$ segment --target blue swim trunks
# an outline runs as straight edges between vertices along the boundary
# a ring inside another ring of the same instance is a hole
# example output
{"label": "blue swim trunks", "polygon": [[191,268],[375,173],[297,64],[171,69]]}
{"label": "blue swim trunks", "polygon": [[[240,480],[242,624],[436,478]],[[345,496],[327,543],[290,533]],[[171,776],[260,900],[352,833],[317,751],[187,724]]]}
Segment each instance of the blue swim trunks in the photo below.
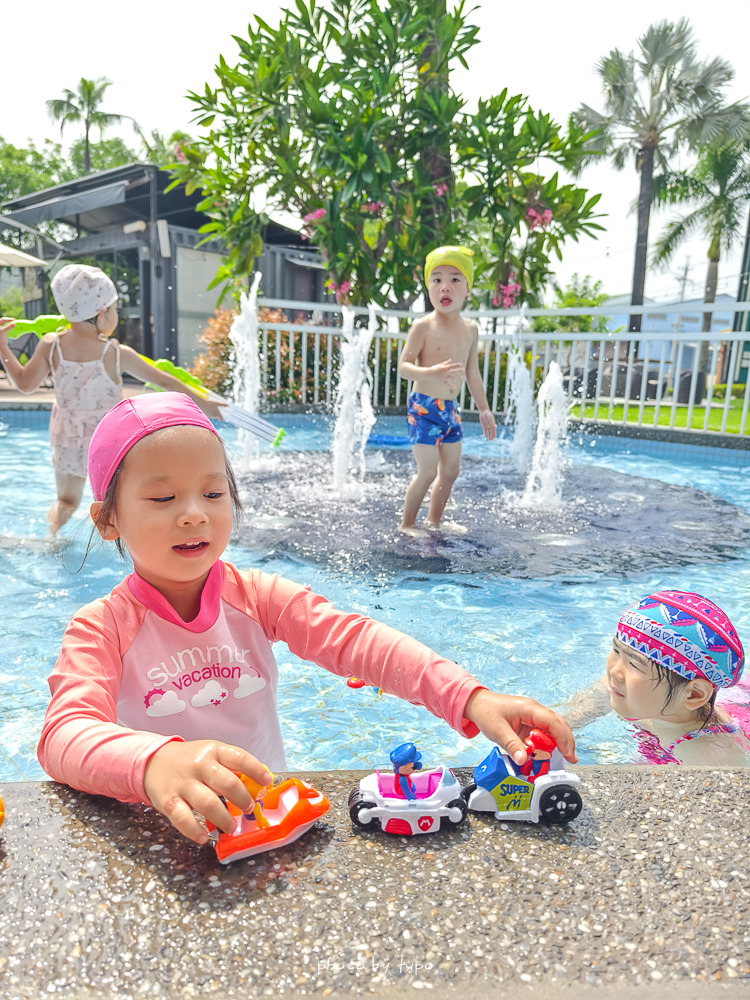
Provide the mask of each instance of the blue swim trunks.
{"label": "blue swim trunks", "polygon": [[435,445],[459,443],[463,437],[459,404],[454,400],[437,399],[421,393],[411,392],[408,398],[407,420],[410,443]]}

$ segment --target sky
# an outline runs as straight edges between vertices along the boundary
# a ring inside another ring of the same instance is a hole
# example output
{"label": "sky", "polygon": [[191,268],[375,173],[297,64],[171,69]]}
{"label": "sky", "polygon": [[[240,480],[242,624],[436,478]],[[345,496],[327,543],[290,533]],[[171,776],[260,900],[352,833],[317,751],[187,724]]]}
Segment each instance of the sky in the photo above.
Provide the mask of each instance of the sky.
{"label": "sky", "polygon": [[[185,0],[176,5],[165,0],[134,0],[122,5],[67,5],[49,0],[35,0],[32,25],[24,3],[6,4],[2,15],[4,93],[0,107],[0,136],[16,145],[60,139],[59,126],[47,117],[46,101],[76,87],[79,78],[105,77],[112,81],[101,109],[134,117],[145,130],[196,132],[187,93],[214,81],[214,67],[222,54],[231,64],[238,50],[232,35],[245,35],[255,13],[273,26],[290,0],[224,0],[212,11],[203,1]],[[693,27],[700,59],[721,56],[735,68],[735,80],[726,93],[729,100],[750,100],[750,53],[746,32],[739,30],[734,0],[702,0],[630,0],[625,7],[592,0],[573,0],[569,4],[540,0],[527,8],[486,0],[475,7],[467,0],[468,21],[479,26],[480,43],[469,52],[469,69],[454,72],[452,86],[471,103],[505,89],[528,96],[532,108],[546,112],[562,125],[582,102],[601,109],[603,102],[595,62],[613,48],[630,51],[652,22],[687,17]],[[620,173],[604,161],[588,168],[579,183],[602,196],[599,206],[606,229],[596,241],[585,237],[577,244],[570,242],[555,273],[563,285],[574,272],[600,280],[604,291],[613,296],[630,292],[636,223],[632,207],[638,193],[638,176],[632,164]],[[661,301],[678,300],[684,286],[685,298],[702,297],[707,262],[705,241],[697,239],[683,245],[666,269],[648,272],[645,296]],[[720,266],[718,293],[736,294],[741,256],[741,245]],[[671,216],[670,210],[653,212],[649,239],[653,242]],[[106,134],[119,134],[137,149],[136,135],[126,126]],[[79,136],[69,124],[62,137],[64,146]]]}

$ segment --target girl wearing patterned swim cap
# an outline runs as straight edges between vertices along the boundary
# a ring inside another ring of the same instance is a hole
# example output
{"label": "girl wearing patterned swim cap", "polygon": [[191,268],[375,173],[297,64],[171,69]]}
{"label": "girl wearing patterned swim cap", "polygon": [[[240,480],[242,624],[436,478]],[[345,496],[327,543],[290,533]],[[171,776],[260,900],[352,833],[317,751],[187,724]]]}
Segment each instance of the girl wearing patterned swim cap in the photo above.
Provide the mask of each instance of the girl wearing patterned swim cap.
{"label": "girl wearing patterned swim cap", "polygon": [[579,693],[563,711],[573,728],[579,728],[611,709],[631,724],[642,756],[650,763],[750,764],[750,712],[739,697],[717,706],[717,693],[739,684],[744,664],[744,652],[739,636],[728,616],[712,601],[696,593],[666,589],[646,596],[625,611],[619,619],[603,677],[590,689]]}

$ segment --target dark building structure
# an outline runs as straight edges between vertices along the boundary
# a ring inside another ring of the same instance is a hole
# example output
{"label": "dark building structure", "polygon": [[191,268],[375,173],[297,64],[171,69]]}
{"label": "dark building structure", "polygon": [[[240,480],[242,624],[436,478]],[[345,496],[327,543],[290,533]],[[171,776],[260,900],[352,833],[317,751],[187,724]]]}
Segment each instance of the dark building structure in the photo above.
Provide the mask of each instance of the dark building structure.
{"label": "dark building structure", "polygon": [[[206,241],[198,230],[208,219],[196,209],[202,198],[199,192],[187,196],[182,185],[167,192],[172,176],[153,164],[133,163],[52,187],[4,203],[0,217],[0,229],[32,228],[49,221],[65,223],[75,231],[74,238],[60,242],[61,251],[38,240],[36,254],[52,261],[59,255],[49,272],[76,259],[106,267],[121,293],[121,339],[148,356],[174,358],[181,364],[189,363],[199,349],[197,338],[216,308],[220,289],[207,290],[218,269],[223,248],[219,240]],[[318,253],[303,242],[299,233],[271,221],[264,232],[264,250],[256,265],[262,273],[261,293],[267,297],[324,302],[324,269]],[[55,311],[54,303],[47,301],[43,272],[37,268],[37,288],[25,288],[25,310],[28,317]],[[28,269],[32,287],[34,282],[34,269]]]}

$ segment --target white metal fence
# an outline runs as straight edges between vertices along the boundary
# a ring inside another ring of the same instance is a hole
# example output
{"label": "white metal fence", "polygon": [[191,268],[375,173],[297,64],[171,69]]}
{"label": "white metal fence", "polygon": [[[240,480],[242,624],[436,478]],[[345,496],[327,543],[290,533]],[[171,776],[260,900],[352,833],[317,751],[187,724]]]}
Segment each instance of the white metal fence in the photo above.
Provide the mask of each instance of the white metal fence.
{"label": "white metal fence", "polygon": [[[585,309],[465,312],[479,325],[479,365],[491,410],[501,417],[508,409],[507,359],[510,351],[521,351],[537,388],[554,360],[562,370],[572,417],[585,423],[604,423],[750,436],[748,371],[750,351],[745,350],[750,333],[727,330],[708,335],[679,333],[666,329],[660,332],[624,333],[532,332],[535,317],[608,316],[607,308]],[[338,305],[286,300],[258,300],[262,379],[267,405],[332,406],[335,394],[340,354],[339,345],[342,310]],[[418,314],[375,308],[378,326],[369,354],[372,377],[372,403],[377,412],[405,407],[410,385],[397,374],[398,357],[409,327]],[[653,307],[617,307],[620,312],[664,315],[664,305]],[[464,384],[460,397],[461,406],[470,412],[476,408]],[[367,325],[370,314],[368,308],[356,307],[356,324]],[[736,309],[744,317],[750,307],[744,303]]]}

